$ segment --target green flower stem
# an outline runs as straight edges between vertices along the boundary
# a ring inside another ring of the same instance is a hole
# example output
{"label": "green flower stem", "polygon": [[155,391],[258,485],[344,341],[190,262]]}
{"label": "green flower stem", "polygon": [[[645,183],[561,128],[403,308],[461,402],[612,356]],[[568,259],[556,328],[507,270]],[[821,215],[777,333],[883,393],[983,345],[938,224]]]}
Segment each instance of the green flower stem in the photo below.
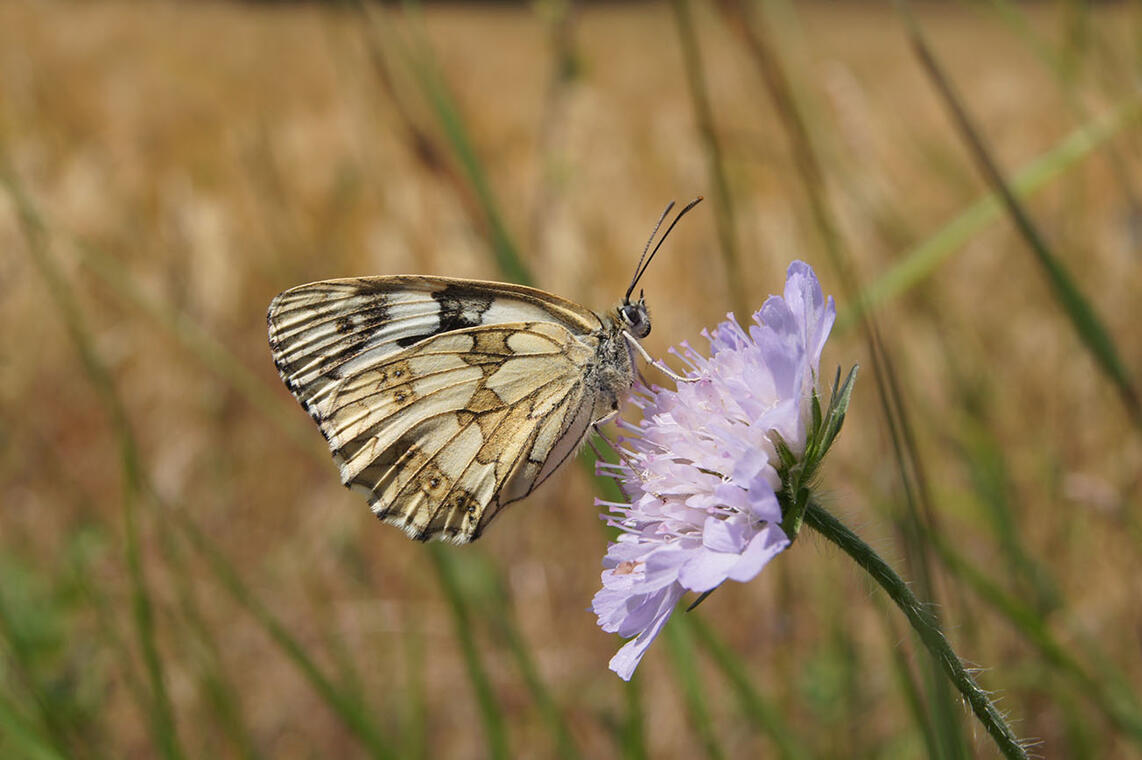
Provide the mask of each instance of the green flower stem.
{"label": "green flower stem", "polygon": [[926,647],[964,697],[1006,758],[1026,760],[1028,755],[987,694],[969,674],[951,647],[939,626],[937,618],[912,594],[907,585],[875,551],[832,515],[815,502],[810,502],[804,516],[805,523],[814,529],[845,552],[870,574],[904,613]]}

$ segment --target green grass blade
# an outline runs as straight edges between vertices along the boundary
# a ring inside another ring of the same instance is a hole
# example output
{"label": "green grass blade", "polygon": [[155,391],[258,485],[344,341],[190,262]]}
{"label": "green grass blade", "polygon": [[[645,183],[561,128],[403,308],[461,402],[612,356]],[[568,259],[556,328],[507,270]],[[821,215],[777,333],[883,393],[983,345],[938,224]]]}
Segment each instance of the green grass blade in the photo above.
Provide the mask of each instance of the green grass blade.
{"label": "green grass blade", "polygon": [[706,77],[689,0],[673,0],[672,5],[692,106],[706,160],[708,177],[713,189],[713,201],[719,245],[733,309],[737,314],[750,314],[752,309],[743,289],[734,208],[720,140],[718,136],[706,83]]}
{"label": "green grass blade", "polygon": [[386,760],[394,760],[397,756],[375,725],[376,718],[360,700],[338,689],[285,626],[247,587],[229,562],[181,509],[169,508],[168,510],[192,545],[206,559],[211,572],[235,602],[253,616],[260,626],[304,677],[333,712],[359,741],[370,757]]}
{"label": "green grass blade", "polygon": [[160,535],[164,553],[172,567],[172,575],[181,616],[188,630],[193,634],[199,645],[196,651],[188,653],[196,668],[195,674],[206,701],[222,731],[232,744],[236,756],[249,760],[256,760],[261,756],[250,732],[234,681],[224,668],[222,654],[213,630],[203,615],[195,594],[195,587],[189,580],[196,576],[187,564],[181,548],[167,530]]}
{"label": "green grass blade", "polygon": [[470,681],[474,689],[484,727],[488,756],[497,760],[505,760],[511,757],[503,711],[499,704],[481,658],[475,637],[475,631],[453,566],[454,558],[441,543],[429,543],[426,548],[436,572],[440,586],[446,597],[452,617],[457,639],[464,657]]}
{"label": "green grass blade", "polygon": [[[411,71],[423,97],[431,109],[467,184],[459,189],[462,198],[471,198],[466,208],[474,208],[477,225],[488,236],[495,262],[501,273],[508,281],[524,284],[533,284],[533,276],[522,258],[505,222],[489,178],[472,140],[460,109],[436,63],[432,50],[421,30],[413,28],[417,36],[415,50],[411,50],[392,38],[388,40],[398,51]],[[405,2],[406,10],[414,17],[419,16],[419,3]]]}
{"label": "green grass blade", "polygon": [[[103,586],[93,580],[90,566],[73,554],[69,559],[67,570],[70,581],[78,591],[84,601],[95,613],[97,640],[105,646],[120,667],[119,675],[142,715],[148,715],[150,694],[142,678],[136,671],[136,664],[129,646],[114,625],[121,614],[109,598]],[[44,461],[56,460],[59,464],[54,472],[67,473],[69,467],[75,467],[73,462],[62,462],[53,447],[45,446]],[[95,504],[91,497],[85,497],[85,502]]]}
{"label": "green grass blade", "polygon": [[[1070,57],[1064,54],[1056,54],[1030,23],[1025,11],[1009,0],[989,0],[989,4],[1008,27],[1027,46],[1052,74],[1068,110],[1080,122],[1090,122],[1090,113],[1080,97],[1079,79],[1073,66],[1069,65]],[[1105,142],[1101,147],[1105,162],[1132,214],[1142,213],[1142,206],[1134,180],[1128,172],[1129,161],[1113,142]]]}
{"label": "green grass blade", "polygon": [[79,355],[84,372],[98,393],[108,413],[118,444],[123,477],[122,514],[125,530],[125,560],[131,581],[131,606],[136,635],[145,663],[153,699],[148,701],[151,734],[162,755],[169,760],[181,760],[183,753],[177,733],[174,710],[167,692],[165,670],[156,639],[153,605],[141,557],[137,505],[141,489],[141,471],[138,452],[127,413],[115,387],[114,379],[96,352],[70,288],[48,249],[47,229],[32,202],[24,193],[15,176],[5,167],[0,175],[0,179],[16,208],[27,249],[36,270],[43,280]]}
{"label": "green grass blade", "polygon": [[1085,667],[1071,653],[1072,647],[1065,646],[1054,636],[1043,617],[1033,608],[1005,591],[989,577],[969,563],[954,550],[946,540],[940,538],[935,545],[942,558],[956,573],[958,578],[998,612],[1020,633],[1025,640],[1039,651],[1041,657],[1077,688],[1113,724],[1142,749],[1142,715],[1134,704],[1131,695],[1120,688],[1111,693],[1110,685],[1092,677]]}
{"label": "green grass blade", "polygon": [[0,695],[0,754],[6,757],[17,757],[29,760],[63,760],[69,756],[54,745],[49,737],[41,734],[33,724],[20,714],[18,707],[5,696]]}
{"label": "green grass blade", "polygon": [[[10,608],[10,603],[3,593],[21,581],[15,573],[5,566],[5,588],[0,588],[0,636],[7,645],[7,651],[0,650],[0,686],[18,692],[20,709],[13,704],[8,710],[0,709],[0,725],[9,724],[15,738],[30,748],[37,748],[64,756],[71,754],[73,742],[70,729],[60,718],[57,711],[34,673],[36,654],[34,643],[22,632],[21,627],[29,627],[29,622],[24,616],[32,612],[31,605],[24,605],[20,621]],[[4,745],[3,734],[0,734],[0,749]]]}
{"label": "green grass blade", "polygon": [[[924,463],[920,456],[910,415],[890,356],[870,315],[866,315],[862,323],[875,368],[874,378],[883,418],[888,428],[894,464],[899,478],[904,508],[896,518],[899,534],[903,537],[908,564],[916,586],[932,606],[930,611],[933,619],[939,620],[929,535],[940,532],[937,513],[933,505]],[[922,725],[934,733],[925,739],[942,750],[941,757],[961,757],[966,751],[958,710],[947,681],[943,678],[939,664],[935,658],[925,658],[921,661],[932,717]]]}
{"label": "green grass blade", "polygon": [[626,717],[619,729],[620,747],[621,756],[627,760],[646,760],[649,756],[646,740],[646,731],[645,710],[642,693],[641,681],[636,675],[630,682],[620,683],[619,688],[623,691],[626,701]]}
{"label": "green grass blade", "polygon": [[810,122],[795,95],[795,88],[782,61],[768,23],[758,3],[748,3],[743,0],[727,0],[719,5],[731,29],[744,43],[764,84],[774,111],[786,135],[815,229],[820,236],[824,252],[847,286],[853,279],[851,265],[843,251],[838,226],[828,202],[825,171],[812,138]]}
{"label": "green grass blade", "polygon": [[1008,462],[1004,447],[984,425],[976,424],[968,427],[963,434],[961,455],[965,462],[976,495],[1001,549],[999,553],[1006,565],[1009,575],[1016,580],[1027,597],[1034,600],[1034,606],[1044,617],[1063,606],[1057,585],[1047,569],[1032,556],[1025,547],[1010,495],[1011,488]]}
{"label": "green grass blade", "polygon": [[905,9],[904,15],[914,51],[952,116],[955,124],[982,173],[1001,199],[1016,227],[1027,243],[1048,280],[1057,301],[1070,320],[1075,331],[1100,368],[1116,388],[1128,412],[1137,426],[1142,427],[1142,402],[1107,330],[1062,263],[1052,250],[1010,188],[979,131],[972,122],[960,98],[927,43],[919,26],[907,11],[907,4],[902,1],[898,5]]}
{"label": "green grass blade", "polygon": [[901,637],[892,616],[893,612],[885,601],[878,597],[873,597],[873,602],[879,613],[886,632],[885,640],[888,644],[893,673],[899,690],[904,696],[908,711],[925,745],[929,758],[939,758],[942,753],[936,741],[936,733],[931,725],[921,689],[914,676],[906,649],[898,643]]}
{"label": "green grass blade", "polygon": [[498,640],[504,642],[511,653],[519,671],[554,740],[556,755],[565,760],[574,760],[580,757],[575,741],[558,705],[553,698],[536,665],[518,625],[508,592],[499,575],[495,573],[493,580],[495,586],[492,590],[492,609],[487,617],[494,630]]}
{"label": "green grass blade", "polygon": [[713,760],[719,760],[726,756],[718,739],[713,722],[706,707],[707,698],[698,673],[692,635],[684,615],[677,617],[667,624],[663,632],[678,682],[680,692],[685,703],[691,726],[699,738],[707,756]]}
{"label": "green grass blade", "polygon": [[732,688],[743,713],[773,741],[779,757],[789,760],[806,760],[813,755],[787,727],[787,721],[774,706],[762,696],[749,677],[743,663],[703,620],[699,615],[683,615],[699,643],[711,657]]}
{"label": "green grass blade", "polygon": [[405,688],[401,694],[400,703],[405,712],[403,736],[404,740],[400,757],[410,760],[427,760],[428,756],[429,709],[425,692],[425,649],[423,641],[423,635],[418,617],[410,614],[409,623],[402,635],[404,654],[403,660],[405,665]]}
{"label": "green grass blade", "polygon": [[535,280],[529,268],[522,259],[504,221],[490,183],[471,141],[459,110],[447,89],[428,63],[422,63],[416,67],[421,76],[421,81],[453,150],[459,161],[479,203],[486,226],[497,266],[507,281],[531,285]]}
{"label": "green grass blade", "polygon": [[[854,304],[838,314],[836,330],[847,331],[859,320],[860,316],[907,292],[932,275],[939,266],[989,224],[1001,218],[1003,207],[998,192],[992,191],[965,209],[930,237],[902,254],[895,265],[868,285]],[[1142,117],[1142,96],[1135,95],[1121,102],[1105,114],[1071,133],[1049,150],[1027,164],[1013,175],[1009,189],[1018,198],[1028,198],[1089,157],[1095,149]]]}
{"label": "green grass blade", "polygon": [[564,205],[568,178],[571,172],[566,153],[567,127],[571,113],[573,86],[582,76],[583,63],[576,45],[575,33],[578,16],[576,4],[568,0],[534,0],[531,5],[535,17],[542,22],[549,49],[549,75],[544,94],[538,131],[536,155],[540,170],[539,184],[529,216],[527,237],[528,249],[534,252],[542,251],[546,243],[545,234],[549,222]]}

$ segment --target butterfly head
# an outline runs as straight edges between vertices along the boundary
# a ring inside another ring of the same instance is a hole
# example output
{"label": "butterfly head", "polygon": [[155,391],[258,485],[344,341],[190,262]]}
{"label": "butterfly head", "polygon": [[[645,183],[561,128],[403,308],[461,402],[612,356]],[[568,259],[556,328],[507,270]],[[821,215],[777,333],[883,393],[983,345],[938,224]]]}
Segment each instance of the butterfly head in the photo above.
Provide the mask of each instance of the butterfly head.
{"label": "butterfly head", "polygon": [[617,308],[619,318],[625,330],[638,339],[644,339],[651,331],[651,323],[643,292],[640,290],[638,301],[632,303],[627,296]]}

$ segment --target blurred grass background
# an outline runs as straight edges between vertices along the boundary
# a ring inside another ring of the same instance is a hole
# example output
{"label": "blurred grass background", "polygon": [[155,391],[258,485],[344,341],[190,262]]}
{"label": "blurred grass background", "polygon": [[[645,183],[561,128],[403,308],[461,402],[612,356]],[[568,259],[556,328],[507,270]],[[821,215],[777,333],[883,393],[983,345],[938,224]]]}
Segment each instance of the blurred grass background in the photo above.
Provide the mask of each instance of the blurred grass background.
{"label": "blurred grass background", "polygon": [[[620,641],[599,631],[589,610],[607,537],[591,504],[598,485],[577,466],[506,515],[473,547],[420,546],[374,521],[361,499],[341,488],[323,441],[277,379],[266,344],[264,308],[280,289],[319,278],[404,272],[524,280],[602,310],[620,297],[645,238],[666,201],[706,194],[644,279],[655,327],[645,345],[657,356],[735,310],[742,316],[780,288],[790,259],[810,261],[843,313],[822,368],[860,361],[865,371],[825,475],[829,504],[934,601],[955,647],[1042,757],[1142,757],[1142,449],[1134,379],[1142,367],[1138,301],[1142,293],[1142,4],[924,3],[913,10],[938,66],[935,74],[914,55],[902,6],[868,3],[568,4],[381,6],[225,3],[9,2],[0,4],[0,681],[0,754],[6,757],[954,757],[994,756],[987,737],[926,661],[900,617],[841,554],[809,533],[750,585],[730,584],[689,615],[677,615],[628,687],[605,668]],[[1004,207],[969,144],[973,133],[1014,194]],[[935,81],[950,80],[971,123],[958,128]]]}

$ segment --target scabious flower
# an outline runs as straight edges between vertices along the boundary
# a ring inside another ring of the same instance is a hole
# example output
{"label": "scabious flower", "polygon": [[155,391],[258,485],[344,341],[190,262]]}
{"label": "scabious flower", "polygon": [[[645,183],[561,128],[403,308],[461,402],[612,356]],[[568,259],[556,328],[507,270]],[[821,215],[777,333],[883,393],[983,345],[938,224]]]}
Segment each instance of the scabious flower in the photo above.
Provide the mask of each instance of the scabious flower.
{"label": "scabious flower", "polygon": [[748,332],[730,317],[711,331],[702,332],[711,345],[708,358],[685,343],[674,353],[687,364],[686,379],[674,389],[637,387],[633,400],[643,413],[638,424],[623,423],[622,463],[600,465],[600,472],[616,477],[630,503],[598,502],[609,508],[608,523],[622,530],[604,558],[603,587],[594,597],[593,608],[602,629],[631,639],[612,659],[609,667],[628,681],[648,647],[662,629],[680,598],[688,591],[705,593],[727,580],[748,581],[791,542],[782,528],[782,476],[790,459],[803,457],[814,423],[814,407],[820,355],[836,316],[832,297],[825,298],[812,268],[799,260],[788,267],[784,297],[771,296],[756,314]]}

